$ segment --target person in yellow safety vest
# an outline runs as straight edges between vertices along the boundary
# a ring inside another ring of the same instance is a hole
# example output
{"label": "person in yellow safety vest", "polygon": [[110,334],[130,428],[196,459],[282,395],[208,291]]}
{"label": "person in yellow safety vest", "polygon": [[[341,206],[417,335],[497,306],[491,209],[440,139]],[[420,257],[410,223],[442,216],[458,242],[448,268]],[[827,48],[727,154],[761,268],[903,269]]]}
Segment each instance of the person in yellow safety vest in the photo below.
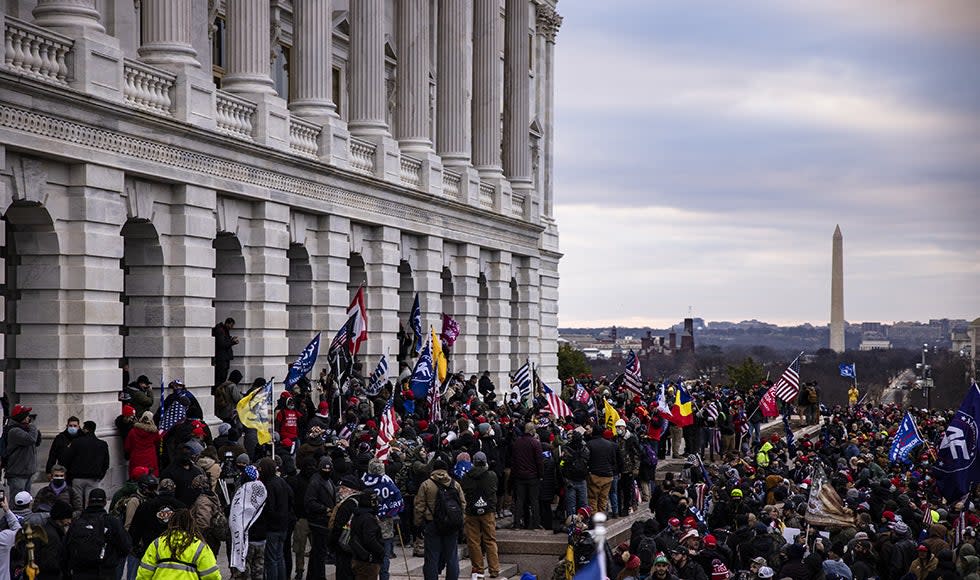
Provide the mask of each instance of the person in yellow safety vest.
{"label": "person in yellow safety vest", "polygon": [[768,452],[773,449],[773,445],[769,441],[765,441],[757,454],[756,459],[757,466],[762,467],[768,467],[770,461],[769,458]]}
{"label": "person in yellow safety vest", "polygon": [[186,509],[180,509],[172,515],[166,531],[149,545],[144,554],[137,573],[137,580],[221,580],[221,574],[214,554],[195,525],[191,513]]}
{"label": "person in yellow safety vest", "polygon": [[848,392],[848,398],[849,406],[853,407],[857,404],[858,400],[859,392],[858,388],[853,383]]}

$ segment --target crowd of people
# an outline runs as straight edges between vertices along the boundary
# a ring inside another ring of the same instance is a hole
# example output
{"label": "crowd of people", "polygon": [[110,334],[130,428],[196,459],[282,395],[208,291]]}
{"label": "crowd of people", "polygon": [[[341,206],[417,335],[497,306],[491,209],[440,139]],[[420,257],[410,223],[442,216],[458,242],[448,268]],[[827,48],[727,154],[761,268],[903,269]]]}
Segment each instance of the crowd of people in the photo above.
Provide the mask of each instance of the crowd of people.
{"label": "crowd of people", "polygon": [[[555,567],[556,578],[569,578],[600,552],[607,555],[607,576],[616,580],[761,578],[887,580],[976,580],[977,487],[961,501],[949,502],[936,493],[928,465],[935,460],[927,446],[917,450],[908,463],[889,463],[888,448],[905,410],[893,405],[850,405],[824,409],[803,385],[796,409],[810,428],[797,438],[786,419],[775,433],[765,433],[760,403],[768,385],[743,390],[696,380],[683,383],[692,399],[690,421],[677,421],[665,401],[673,401],[680,382],[629,388],[621,382],[585,377],[567,380],[557,394],[536,387],[529,398],[495,386],[488,375],[452,375],[429,396],[417,397],[410,384],[410,369],[403,365],[399,374],[372,393],[371,382],[357,370],[341,383],[325,370],[314,383],[305,378],[273,397],[273,418],[267,431],[245,425],[238,414],[242,401],[269,387],[263,377],[243,385],[240,371],[227,369],[211,393],[216,423],[206,421],[200,402],[179,380],[171,381],[160,405],[145,375],[124,386],[116,426],[124,443],[128,480],[110,495],[101,485],[109,466],[108,445],[96,436],[96,424],[73,417],[52,443],[44,469],[49,481],[39,489],[31,486],[41,439],[29,407],[14,405],[4,430],[2,454],[10,494],[0,539],[0,577],[82,578],[220,578],[218,562],[226,558],[234,579],[323,580],[330,565],[337,580],[390,578],[395,545],[423,558],[424,580],[457,580],[463,544],[475,579],[502,574],[495,536],[501,526],[567,535],[569,552]],[[650,513],[635,518],[628,541],[616,546],[596,546],[592,515],[600,511],[615,519],[648,508]],[[925,440],[938,445],[951,413],[943,410],[913,410]],[[822,489],[835,491],[841,503],[831,524],[813,525],[808,508]],[[682,458],[680,469],[657,475],[660,462],[666,457]]]}

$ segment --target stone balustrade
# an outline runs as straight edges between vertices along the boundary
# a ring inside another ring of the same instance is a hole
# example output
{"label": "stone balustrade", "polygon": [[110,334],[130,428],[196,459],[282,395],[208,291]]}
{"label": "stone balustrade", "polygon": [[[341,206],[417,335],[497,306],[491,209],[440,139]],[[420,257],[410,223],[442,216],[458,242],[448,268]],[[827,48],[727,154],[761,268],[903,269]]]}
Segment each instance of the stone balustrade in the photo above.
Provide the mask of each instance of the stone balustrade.
{"label": "stone balustrade", "polygon": [[216,123],[218,130],[224,133],[249,140],[253,139],[254,122],[257,106],[253,103],[240,97],[224,91],[218,90],[216,94]]}
{"label": "stone balustrade", "polygon": [[125,58],[124,65],[124,81],[123,93],[127,104],[135,108],[172,117],[174,113],[173,91],[176,81],[176,76],[140,62]]}
{"label": "stone balustrade", "polygon": [[301,155],[313,158],[317,158],[318,154],[318,140],[322,129],[320,125],[291,115],[289,128],[290,136],[290,150]]}
{"label": "stone balustrade", "polygon": [[479,204],[481,208],[491,210],[494,208],[494,199],[495,189],[492,184],[484,182],[480,182],[479,191]]}
{"label": "stone balustrade", "polygon": [[525,209],[526,197],[515,193],[512,197],[511,208],[511,213],[515,218],[523,219],[525,214]]}
{"label": "stone balustrade", "polygon": [[13,72],[55,84],[67,85],[71,74],[73,40],[65,36],[27,23],[7,15],[4,20],[4,67]]}
{"label": "stone balustrade", "polygon": [[462,181],[460,173],[449,169],[444,169],[443,174],[443,191],[446,197],[458,200],[461,200],[461,183]]}
{"label": "stone balustrade", "polygon": [[361,139],[352,137],[350,140],[350,165],[352,169],[362,173],[373,174],[375,170],[375,161],[376,145]]}
{"label": "stone balustrade", "polygon": [[422,161],[403,154],[400,158],[401,179],[404,184],[418,188],[422,188]]}

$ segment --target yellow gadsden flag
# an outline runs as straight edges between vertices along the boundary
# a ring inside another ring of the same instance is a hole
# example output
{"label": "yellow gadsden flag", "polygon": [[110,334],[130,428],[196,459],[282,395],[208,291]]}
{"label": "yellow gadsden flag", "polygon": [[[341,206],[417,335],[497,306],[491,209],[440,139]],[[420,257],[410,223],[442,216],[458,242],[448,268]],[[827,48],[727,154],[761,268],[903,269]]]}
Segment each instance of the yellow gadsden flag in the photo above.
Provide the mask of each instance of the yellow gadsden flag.
{"label": "yellow gadsden flag", "polygon": [[604,400],[604,422],[605,428],[612,430],[615,434],[615,424],[620,420],[620,416],[614,407],[606,400]]}
{"label": "yellow gadsden flag", "polygon": [[255,429],[257,433],[257,440],[260,445],[272,443],[272,392],[273,382],[271,378],[263,387],[255,389],[240,400],[236,407],[240,422],[246,427]]}
{"label": "yellow gadsden flag", "polygon": [[445,381],[447,374],[447,360],[443,352],[440,338],[435,334],[434,327],[430,327],[432,342],[432,351],[433,361],[436,371],[436,377],[440,385]]}

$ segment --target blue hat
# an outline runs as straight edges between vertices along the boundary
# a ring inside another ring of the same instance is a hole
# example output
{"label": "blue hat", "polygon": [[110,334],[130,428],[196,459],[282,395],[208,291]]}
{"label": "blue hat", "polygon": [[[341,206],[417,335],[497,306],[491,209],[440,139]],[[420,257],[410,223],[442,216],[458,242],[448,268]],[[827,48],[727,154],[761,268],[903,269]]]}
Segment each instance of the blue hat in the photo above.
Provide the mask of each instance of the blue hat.
{"label": "blue hat", "polygon": [[257,468],[253,465],[249,465],[244,468],[244,475],[248,481],[253,481],[257,480],[259,475]]}

